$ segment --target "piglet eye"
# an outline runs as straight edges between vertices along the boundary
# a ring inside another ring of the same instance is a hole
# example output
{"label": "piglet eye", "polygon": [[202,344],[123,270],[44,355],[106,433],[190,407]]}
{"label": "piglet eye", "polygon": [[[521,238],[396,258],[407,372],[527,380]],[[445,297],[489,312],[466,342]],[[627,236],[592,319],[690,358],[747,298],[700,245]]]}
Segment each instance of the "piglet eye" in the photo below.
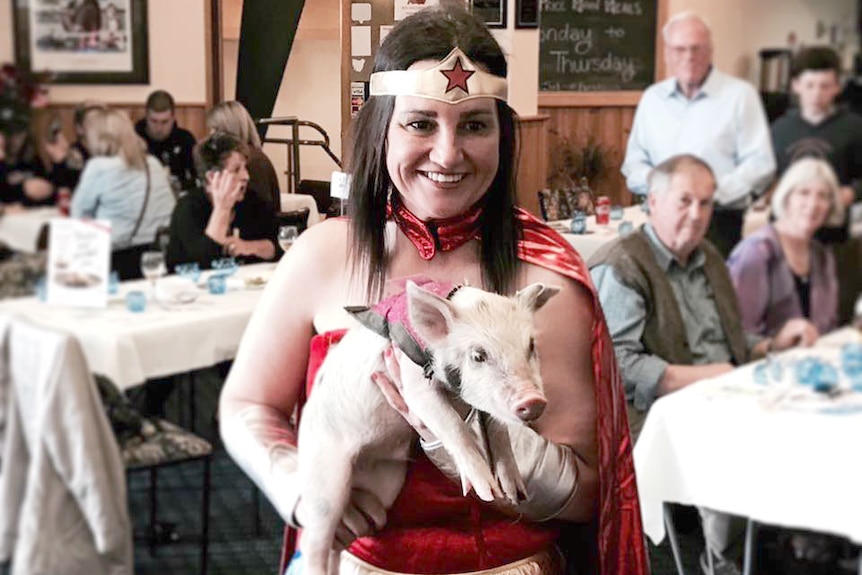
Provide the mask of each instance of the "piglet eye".
{"label": "piglet eye", "polygon": [[476,363],[484,363],[487,359],[487,354],[485,350],[481,348],[474,348],[471,352],[471,360]]}

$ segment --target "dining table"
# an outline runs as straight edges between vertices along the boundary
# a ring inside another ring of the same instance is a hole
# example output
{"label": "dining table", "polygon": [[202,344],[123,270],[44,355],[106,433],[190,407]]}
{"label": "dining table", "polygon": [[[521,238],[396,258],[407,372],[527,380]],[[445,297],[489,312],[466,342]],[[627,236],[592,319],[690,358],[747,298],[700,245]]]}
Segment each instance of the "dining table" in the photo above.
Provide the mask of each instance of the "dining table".
{"label": "dining table", "polygon": [[[813,347],[791,349],[661,397],[652,405],[633,451],[644,528],[648,537],[657,545],[666,535],[665,503],[675,503],[705,507],[749,519],[749,539],[744,573],[750,573],[753,549],[751,526],[761,524],[829,533],[862,545],[862,465],[857,442],[862,435],[862,385],[844,372],[841,349],[862,342],[862,335],[856,328],[846,327],[821,337]],[[838,378],[828,391],[800,383],[801,365],[810,365],[813,358],[833,369]]]}
{"label": "dining table", "polygon": [[7,212],[0,216],[0,242],[6,245],[15,251],[31,254],[37,253],[39,239],[44,230],[52,219],[62,217],[58,208],[52,207],[40,207],[36,208],[29,208],[18,211]]}
{"label": "dining table", "polygon": [[602,246],[620,237],[619,226],[624,221],[630,222],[634,230],[647,221],[647,213],[638,205],[622,208],[622,217],[617,219],[610,219],[608,224],[598,224],[595,215],[586,216],[586,230],[582,233],[571,233],[571,219],[551,221],[547,223],[562,235],[575,249],[581,256],[585,262]]}
{"label": "dining table", "polygon": [[[116,293],[108,296],[106,308],[89,308],[51,305],[37,297],[19,298],[0,301],[0,312],[21,315],[35,323],[72,333],[79,340],[91,371],[109,378],[121,389],[127,389],[143,383],[148,379],[184,373],[211,366],[235,357],[243,334],[264,287],[274,271],[275,263],[259,263],[239,267],[237,271],[227,278],[225,294],[210,294],[206,288],[208,277],[217,272],[205,271],[198,280],[194,301],[185,303],[171,302],[153,296],[159,292],[148,279],[120,282]],[[131,291],[143,292],[147,301],[144,312],[132,312],[126,306],[126,296]],[[171,276],[156,281],[170,281]]]}

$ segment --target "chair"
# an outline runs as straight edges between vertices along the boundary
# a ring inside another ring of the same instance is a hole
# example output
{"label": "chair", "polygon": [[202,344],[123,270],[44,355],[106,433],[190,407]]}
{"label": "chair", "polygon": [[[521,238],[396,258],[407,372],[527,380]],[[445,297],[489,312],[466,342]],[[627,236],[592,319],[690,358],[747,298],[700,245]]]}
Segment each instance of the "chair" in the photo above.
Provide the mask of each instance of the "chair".
{"label": "chair", "polygon": [[0,360],[0,377],[4,379],[6,420],[0,481],[0,562],[11,562],[11,575],[46,575],[56,573],[71,575],[117,575],[133,573],[132,529],[127,507],[125,478],[121,456],[77,340],[66,334],[32,325],[20,319],[4,317],[0,321],[8,321],[8,345]]}
{"label": "chair", "polygon": [[206,575],[208,565],[209,507],[209,495],[211,483],[211,444],[202,438],[174,424],[162,419],[148,419],[141,417],[115,385],[106,378],[96,375],[96,382],[122,455],[128,474],[148,472],[149,502],[149,529],[146,537],[151,555],[155,555],[158,544],[164,540],[170,541],[171,531],[158,522],[158,472],[161,468],[191,462],[200,462],[202,466],[201,520],[200,573]]}
{"label": "chair", "polygon": [[292,225],[297,227],[297,233],[300,234],[307,229],[310,210],[307,208],[300,208],[300,209],[283,212],[279,212],[276,217],[279,227],[284,226]]}

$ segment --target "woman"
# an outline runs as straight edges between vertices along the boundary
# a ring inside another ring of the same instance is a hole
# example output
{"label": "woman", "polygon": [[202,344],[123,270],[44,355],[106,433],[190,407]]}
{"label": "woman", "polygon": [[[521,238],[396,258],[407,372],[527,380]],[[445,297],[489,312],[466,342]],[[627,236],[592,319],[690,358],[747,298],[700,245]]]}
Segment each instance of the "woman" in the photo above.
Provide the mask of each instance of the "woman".
{"label": "woman", "polygon": [[175,202],[165,171],[157,159],[147,154],[144,142],[137,136],[129,116],[122,110],[107,109],[93,111],[86,116],[85,135],[92,156],[85,166],[72,199],[70,215],[76,218],[104,219],[111,221],[112,265],[122,279],[141,277],[139,266],[140,253],[153,244],[158,230],[169,223]]}
{"label": "woman", "polygon": [[216,131],[194,148],[195,167],[204,177],[204,187],[191,190],[180,198],[170,223],[170,239],[166,256],[167,264],[171,268],[181,263],[197,262],[202,269],[209,269],[213,260],[226,256],[234,256],[247,263],[274,259],[278,252],[275,242],[277,227],[274,212],[268,203],[256,196],[246,193],[249,180],[247,165],[248,147],[232,135]]}
{"label": "woman", "polygon": [[821,334],[836,329],[838,322],[838,285],[833,254],[813,238],[818,229],[825,224],[843,223],[843,205],[840,200],[840,188],[835,175],[828,163],[820,159],[804,158],[794,163],[785,173],[772,196],[773,223],[765,226],[741,242],[730,255],[728,264],[740,304],[745,331],[772,337],[788,319],[805,318],[811,321]]}
{"label": "woman", "polygon": [[[449,480],[417,445],[401,495],[387,511],[373,494],[356,488],[336,536],[350,552],[341,554],[341,572],[367,573],[372,566],[399,573],[451,573],[472,571],[562,573],[557,547],[569,552],[569,559],[603,573],[647,573],[624,405],[609,336],[585,266],[566,242],[535,218],[513,207],[516,155],[515,114],[506,104],[506,58],[482,22],[453,6],[421,11],[396,25],[377,53],[370,97],[356,120],[352,158],[351,217],[328,220],[307,230],[281,262],[250,323],[220,401],[222,435],[231,454],[267,494],[286,522],[301,525],[306,510],[297,489],[295,431],[289,420],[328,348],[352,325],[343,307],[375,301],[399,278],[422,275],[438,281],[465,283],[508,294],[537,280],[563,288],[535,317],[541,332],[537,342],[549,408],[532,429],[521,427],[512,436],[532,447],[516,457],[534,473],[525,479],[532,496],[516,509],[487,505],[461,494],[460,483]],[[399,381],[422,376],[418,366],[387,352],[388,372],[374,377],[391,403],[408,416],[410,399],[397,395]],[[538,521],[552,517],[567,521],[562,538],[559,522]]]}
{"label": "woman", "polygon": [[236,101],[227,101],[216,105],[207,113],[207,126],[213,132],[218,131],[225,132],[236,137],[248,146],[249,154],[247,165],[249,176],[248,189],[254,194],[270,203],[275,211],[280,211],[280,200],[277,174],[271,162],[262,149],[261,141],[254,122],[248,112],[242,104]]}

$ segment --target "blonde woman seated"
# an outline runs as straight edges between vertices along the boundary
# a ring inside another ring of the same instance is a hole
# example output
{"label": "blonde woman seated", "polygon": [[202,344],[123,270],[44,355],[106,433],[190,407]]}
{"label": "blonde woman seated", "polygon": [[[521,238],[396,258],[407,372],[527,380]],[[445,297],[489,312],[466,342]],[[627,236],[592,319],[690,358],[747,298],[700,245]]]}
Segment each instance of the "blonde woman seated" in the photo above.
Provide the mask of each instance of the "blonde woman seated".
{"label": "blonde woman seated", "polygon": [[128,115],[122,110],[106,109],[93,111],[87,115],[84,131],[88,147],[93,157],[87,162],[73,197],[70,212],[72,217],[110,220],[113,256],[112,265],[122,279],[140,278],[139,257],[154,241],[158,229],[169,224],[175,201],[166,172],[157,159],[147,154],[145,144],[136,133]]}
{"label": "blonde woman seated", "polygon": [[234,136],[247,145],[248,149],[248,156],[247,169],[249,176],[248,191],[271,204],[276,212],[280,210],[280,194],[277,174],[271,162],[262,149],[262,143],[254,122],[247,110],[242,104],[236,101],[225,101],[214,106],[207,114],[207,125],[211,132],[224,132]]}
{"label": "blonde woman seated", "polygon": [[797,161],[787,170],[778,184],[772,197],[773,223],[765,226],[741,242],[730,255],[728,265],[738,297],[745,332],[773,336],[787,320],[794,318],[808,318],[821,334],[836,328],[838,323],[838,285],[833,255],[813,237],[822,225],[836,225],[843,222],[843,207],[839,195],[839,184],[829,164],[820,159],[806,158]]}

